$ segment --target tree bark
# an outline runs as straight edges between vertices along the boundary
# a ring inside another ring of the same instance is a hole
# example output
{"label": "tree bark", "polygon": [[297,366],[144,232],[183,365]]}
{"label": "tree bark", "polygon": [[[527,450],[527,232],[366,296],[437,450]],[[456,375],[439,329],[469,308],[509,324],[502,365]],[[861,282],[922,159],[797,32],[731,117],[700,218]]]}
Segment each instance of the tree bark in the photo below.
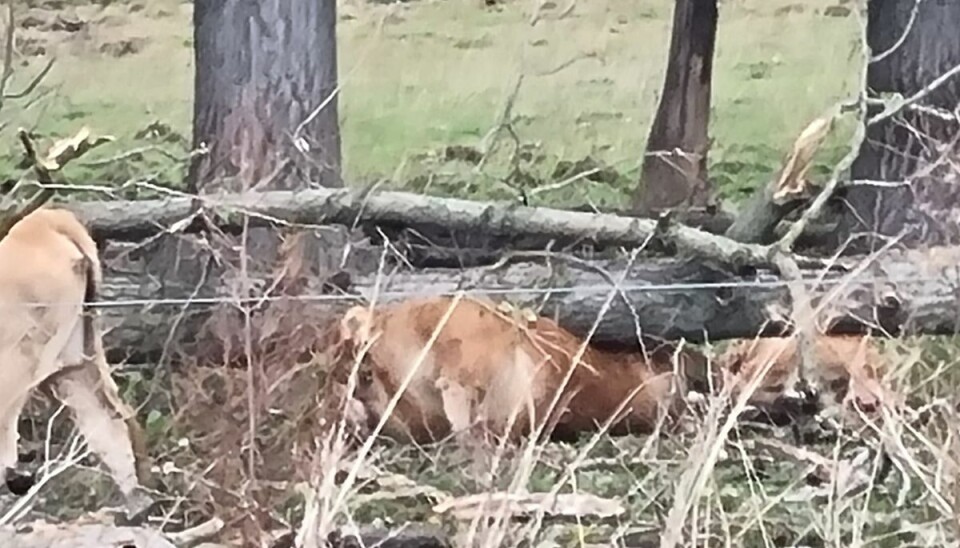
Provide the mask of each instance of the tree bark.
{"label": "tree bark", "polygon": [[[629,268],[623,259],[592,262],[588,265],[555,258],[516,262],[501,268],[406,270],[392,260],[377,277],[379,250],[374,248],[363,258],[355,258],[343,268],[357,274],[347,295],[322,287],[330,272],[336,270],[336,261],[313,258],[301,261],[305,268],[298,296],[268,303],[277,308],[253,307],[253,341],[265,341],[264,332],[282,333],[303,326],[318,328],[348,307],[376,296],[378,302],[464,290],[537,308],[580,336],[588,333],[612,290],[609,276],[618,280],[624,272],[623,293],[615,294],[609,310],[600,323],[593,340],[599,344],[630,345],[640,331],[644,336],[701,341],[780,334],[791,314],[789,290],[773,272],[762,270],[751,276],[740,276],[720,265],[699,259],[648,259]],[[198,238],[191,245],[168,236],[169,241],[151,244],[136,257],[118,261],[116,251],[105,254],[108,267],[102,300],[115,303],[103,309],[111,360],[149,361],[156,364],[159,355],[226,356],[214,334],[240,337],[241,330],[232,323],[219,327],[209,321],[213,312],[237,309],[227,301],[234,299],[235,273],[208,256],[209,244]],[[819,268],[802,271],[815,307],[823,305],[823,316],[832,319],[825,331],[835,333],[863,332],[877,323],[890,334],[956,334],[960,325],[960,282],[944,272],[960,261],[960,248],[941,248],[931,252],[906,250],[888,253],[850,281],[841,273],[824,274]],[[263,291],[273,288],[284,263],[281,257],[260,256],[249,272],[251,283]],[[318,244],[327,257],[340,258],[342,244],[320,238]],[[155,272],[169,273],[172,261],[181,264],[174,277],[160,278]],[[848,270],[864,259],[858,257],[839,261]],[[286,295],[282,287],[272,292],[276,297]]]}
{"label": "tree bark", "polygon": [[[865,140],[851,169],[852,182],[843,193],[846,205],[839,227],[837,245],[843,244],[849,237],[859,237],[852,251],[867,251],[883,244],[884,239],[906,231],[905,245],[960,243],[960,182],[956,169],[943,161],[939,167],[933,167],[945,153],[947,159],[956,159],[958,124],[952,113],[960,100],[960,76],[955,76],[897,114],[868,125]],[[939,77],[960,64],[960,2],[897,0],[870,0],[867,33],[868,42],[874,57],[882,56],[869,65],[867,77],[869,94],[875,98],[898,92],[907,98],[919,93]],[[882,105],[871,105],[867,115],[868,121],[883,112]],[[859,183],[863,181],[881,181],[889,184],[881,186]],[[910,24],[916,7],[916,19]]]}
{"label": "tree bark", "polygon": [[341,149],[338,120],[337,87],[336,0],[206,0],[194,3],[195,79],[193,139],[195,150],[205,145],[209,152],[196,158],[190,169],[190,189],[194,192],[226,191],[233,192],[249,189],[290,189],[307,182],[312,185],[341,187]]}
{"label": "tree bark", "polygon": [[708,131],[711,91],[712,68],[718,17],[717,0],[676,0],[667,69],[658,107],[649,135],[641,173],[641,181],[634,195],[633,205],[640,213],[650,213],[667,208],[702,207],[708,205],[711,190],[706,171],[709,144]]}

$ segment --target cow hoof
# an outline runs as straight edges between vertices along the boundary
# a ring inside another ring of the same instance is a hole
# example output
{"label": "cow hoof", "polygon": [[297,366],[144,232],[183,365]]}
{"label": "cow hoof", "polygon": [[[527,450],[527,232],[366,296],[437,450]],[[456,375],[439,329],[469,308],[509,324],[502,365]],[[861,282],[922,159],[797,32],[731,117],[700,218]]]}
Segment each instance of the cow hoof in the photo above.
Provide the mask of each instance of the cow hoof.
{"label": "cow hoof", "polygon": [[35,485],[36,481],[35,474],[22,474],[13,468],[6,468],[5,475],[5,482],[10,492],[17,496],[23,496]]}

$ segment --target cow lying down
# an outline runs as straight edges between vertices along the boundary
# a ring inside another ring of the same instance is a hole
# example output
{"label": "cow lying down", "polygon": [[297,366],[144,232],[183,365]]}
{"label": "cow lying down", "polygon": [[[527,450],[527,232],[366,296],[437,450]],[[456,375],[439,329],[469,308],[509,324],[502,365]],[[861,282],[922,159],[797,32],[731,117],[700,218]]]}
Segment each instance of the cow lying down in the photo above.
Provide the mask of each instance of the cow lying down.
{"label": "cow lying down", "polygon": [[[414,299],[369,309],[360,305],[351,309],[342,317],[335,370],[342,375],[359,358],[359,380],[356,396],[366,407],[372,426],[384,415],[388,404],[412,370],[411,380],[383,427],[386,435],[422,443],[473,429],[515,440],[541,428],[560,439],[610,423],[611,432],[652,432],[661,421],[668,425],[683,405],[681,379],[668,359],[646,361],[641,354],[604,352],[582,344],[582,340],[544,316],[524,320],[486,300],[464,298],[458,303],[446,297]],[[419,355],[442,324],[438,335],[417,367]]]}
{"label": "cow lying down", "polygon": [[[370,307],[356,306],[345,313],[338,325],[333,372],[342,382],[356,362],[359,372],[355,398],[366,411],[367,429],[386,416],[383,433],[389,437],[420,443],[437,441],[453,433],[477,432],[516,439],[542,429],[554,439],[567,439],[609,423],[610,433],[647,433],[674,423],[685,408],[688,387],[705,386],[705,379],[691,376],[706,357],[692,350],[652,353],[603,351],[583,344],[582,340],[546,317],[524,318],[485,299],[425,297]],[[747,402],[766,409],[790,394],[799,364],[794,338],[770,338],[737,342],[716,361],[722,372],[714,377],[713,389],[732,382],[734,397],[766,359],[775,363]],[[816,348],[821,362],[816,371],[843,404],[854,404],[867,413],[876,410],[886,395],[880,383],[881,359],[867,338],[819,337]],[[409,376],[408,384],[389,415],[387,406]]]}
{"label": "cow lying down", "polygon": [[126,499],[128,518],[140,517],[153,503],[140,484],[148,472],[143,435],[131,408],[122,401],[108,368],[97,318],[85,304],[97,298],[102,274],[96,245],[83,225],[69,211],[43,208],[30,214],[14,225],[8,235],[0,241],[0,371],[0,474],[13,492],[24,477],[17,477],[18,451],[18,417],[34,388],[55,395],[69,408],[89,447],[106,465]]}
{"label": "cow lying down", "polygon": [[720,357],[717,365],[723,377],[723,382],[732,384],[732,393],[735,398],[754,375],[769,362],[773,364],[749,399],[749,403],[776,421],[786,420],[785,413],[798,412],[797,403],[805,403],[834,405],[844,417],[855,419],[862,416],[873,419],[878,418],[883,405],[898,407],[903,401],[883,384],[883,377],[890,367],[869,336],[833,336],[821,335],[814,338],[813,348],[816,365],[804,368],[806,380],[821,390],[823,401],[811,401],[810,395],[799,394],[793,387],[798,386],[801,357],[798,339],[794,336],[740,340],[732,343]]}

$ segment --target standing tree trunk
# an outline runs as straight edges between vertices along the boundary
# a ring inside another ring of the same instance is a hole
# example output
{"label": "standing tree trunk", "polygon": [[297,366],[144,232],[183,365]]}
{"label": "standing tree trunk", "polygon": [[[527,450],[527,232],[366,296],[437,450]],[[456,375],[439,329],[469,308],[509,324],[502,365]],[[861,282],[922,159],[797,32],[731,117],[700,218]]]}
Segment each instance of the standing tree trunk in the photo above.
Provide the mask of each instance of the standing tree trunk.
{"label": "standing tree trunk", "polygon": [[642,166],[641,180],[633,199],[634,208],[641,214],[650,214],[666,208],[701,207],[708,205],[711,189],[706,177],[706,163],[709,146],[708,129],[711,92],[712,67],[718,18],[717,0],[676,0],[668,65],[657,111],[648,139],[646,152]]}
{"label": "standing tree trunk", "polygon": [[[249,190],[295,190],[310,186],[343,186],[337,99],[336,0],[194,0],[195,81],[194,146],[210,151],[191,164],[190,190],[197,193],[232,193]],[[226,363],[241,363],[247,368],[248,432],[257,432],[270,400],[269,388],[277,368],[291,368],[317,338],[309,331],[326,320],[305,302],[276,297],[294,297],[307,289],[305,273],[324,268],[314,253],[323,253],[330,242],[313,231],[294,227],[275,229],[244,225],[240,236],[210,230],[203,234],[160,240],[153,256],[173,258],[159,262],[151,272],[159,280],[194,281],[199,288],[210,273],[237,298],[252,298],[258,277],[266,280],[264,287],[274,299],[264,303],[220,304],[204,320],[191,325],[196,342],[189,351],[208,365],[219,356]],[[257,480],[267,476],[269,454],[275,450],[258,437],[244,436],[238,443],[243,456],[224,454],[226,465],[211,472],[217,477],[242,481],[244,499],[251,509],[233,528],[243,537],[243,545],[265,545],[264,513],[260,511],[272,495],[271,488]]]}
{"label": "standing tree trunk", "polygon": [[[958,124],[953,112],[960,103],[960,77],[952,77],[898,114],[868,125],[865,140],[851,169],[852,182],[844,191],[846,206],[841,216],[838,246],[855,237],[851,250],[867,251],[882,245],[884,239],[906,231],[904,241],[907,245],[960,243],[960,189],[956,163]],[[937,0],[869,0],[867,38],[874,60],[868,67],[867,86],[872,98],[879,98],[886,94],[898,93],[909,99],[960,63],[960,2]],[[868,121],[882,112],[884,106],[872,104],[868,110]],[[870,184],[878,180],[887,184]]]}
{"label": "standing tree trunk", "polygon": [[334,94],[337,87],[336,0],[201,0],[194,3],[195,81],[193,140],[195,149],[205,144],[210,153],[199,157],[191,164],[190,183],[192,191],[237,191],[249,189],[291,189],[302,185],[341,186],[341,157],[337,99]]}

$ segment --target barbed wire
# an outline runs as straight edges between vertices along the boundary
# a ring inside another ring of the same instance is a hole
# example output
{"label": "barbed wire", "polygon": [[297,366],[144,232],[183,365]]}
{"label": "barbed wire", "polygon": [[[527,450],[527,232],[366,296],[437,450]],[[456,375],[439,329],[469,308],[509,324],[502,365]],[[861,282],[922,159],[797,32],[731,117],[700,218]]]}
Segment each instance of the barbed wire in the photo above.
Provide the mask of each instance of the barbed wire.
{"label": "barbed wire", "polygon": [[[683,282],[659,284],[635,283],[612,285],[608,283],[587,284],[551,287],[471,287],[444,289],[432,289],[428,286],[421,290],[376,290],[376,297],[390,299],[407,297],[452,296],[462,293],[466,295],[535,295],[539,296],[580,293],[593,294],[615,291],[626,293],[679,292],[727,289],[771,289],[786,288],[792,283],[801,283],[807,286],[834,286],[842,284],[912,284],[936,282],[943,283],[949,276],[910,277],[858,276],[840,276],[827,279],[809,278],[795,281],[781,280],[743,280],[708,282]],[[355,293],[335,294],[271,294],[251,295],[246,297],[223,295],[208,297],[147,298],[112,300],[95,300],[83,304],[91,308],[106,309],[163,306],[212,306],[224,304],[241,305],[254,303],[279,302],[312,302],[327,303],[366,300],[368,295]],[[31,302],[0,304],[0,309],[11,307],[42,307],[77,306],[77,302]],[[365,284],[356,287],[362,290],[374,291],[373,284]],[[953,289],[960,291],[960,272],[957,281]]]}

